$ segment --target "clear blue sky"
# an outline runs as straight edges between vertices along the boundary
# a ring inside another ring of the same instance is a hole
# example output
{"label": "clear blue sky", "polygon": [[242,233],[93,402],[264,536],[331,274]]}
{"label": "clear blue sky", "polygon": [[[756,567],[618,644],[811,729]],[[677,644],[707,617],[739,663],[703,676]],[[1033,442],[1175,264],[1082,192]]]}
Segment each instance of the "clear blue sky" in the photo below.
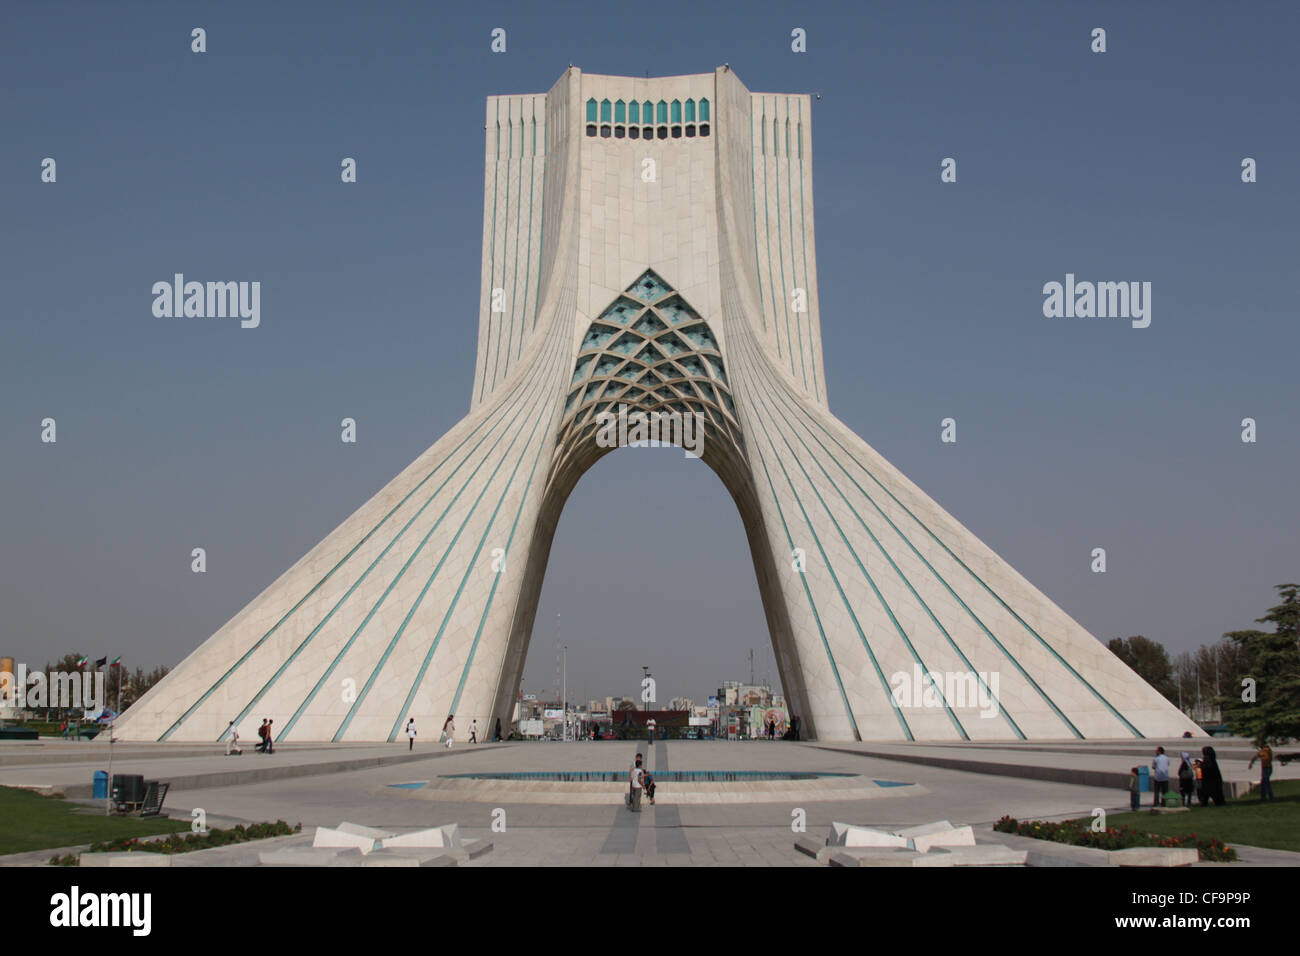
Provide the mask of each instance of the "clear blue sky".
{"label": "clear blue sky", "polygon": [[[546,91],[571,61],[589,73],[672,75],[730,65],[753,91],[815,92],[813,132],[821,311],[831,409],[1100,639],[1142,633],[1179,652],[1248,625],[1273,603],[1271,585],[1296,579],[1297,333],[1299,6],[1293,3],[592,3],[5,3],[0,31],[0,650],[36,666],[71,649],[147,667],[177,662],[466,413],[477,331],[485,95]],[[564,512],[551,557],[524,687],[544,692],[554,684],[555,615],[561,612],[572,699],[633,691],[643,663],[657,674],[660,695],[702,698],[726,678],[746,679],[753,646],[759,678],[776,673],[741,523],[719,480],[675,450],[609,455],[582,480]],[[150,287],[174,274],[262,281],[262,327],[154,318]],[[1041,286],[1070,272],[1082,279],[1152,281],[1153,324],[1043,318]],[[639,497],[680,502],[681,524],[636,522],[639,549],[618,563],[590,558],[620,532],[606,518]],[[358,159],[359,184],[339,183],[341,157]],[[338,422],[358,419],[358,445],[339,442]],[[940,444],[939,420],[957,418],[958,443]],[[958,159],[958,183],[939,183],[941,158]],[[1259,443],[1240,442],[1241,418],[1258,420]],[[1107,548],[1108,573],[1089,572],[1092,548]],[[193,547],[207,548],[208,573],[189,572]],[[58,420],[57,445],[39,442],[44,417]],[[192,27],[206,28],[208,53],[190,53]],[[1108,53],[1090,53],[1089,32],[1106,28]],[[1239,181],[1244,156],[1258,160],[1258,183]],[[492,28],[507,29],[507,53],[489,52]],[[792,28],[807,30],[808,53],[790,52]],[[57,160],[57,184],[39,182],[45,156]]]}

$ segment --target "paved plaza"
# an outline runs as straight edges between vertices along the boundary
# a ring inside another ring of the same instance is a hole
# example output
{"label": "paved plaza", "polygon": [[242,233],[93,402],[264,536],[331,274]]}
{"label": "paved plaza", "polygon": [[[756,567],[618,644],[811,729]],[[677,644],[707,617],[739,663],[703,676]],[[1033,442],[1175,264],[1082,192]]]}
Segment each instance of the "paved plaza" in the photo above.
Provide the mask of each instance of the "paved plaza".
{"label": "paved plaza", "polygon": [[[794,820],[804,819],[808,836],[822,839],[833,821],[887,828],[947,820],[985,832],[998,817],[1049,818],[1128,809],[1121,779],[1134,763],[1148,763],[1157,741],[1043,743],[954,748],[937,745],[698,741],[532,742],[458,746],[449,751],[435,745],[313,745],[284,746],[271,755],[224,756],[220,745],[132,744],[115,746],[113,771],[173,782],[165,812],[187,820],[193,808],[203,808],[209,827],[280,819],[303,824],[304,834],[274,842],[278,845],[309,845],[313,827],[350,823],[397,830],[457,824],[465,836],[492,842],[492,851],[462,866],[768,865],[817,866],[813,859],[794,851]],[[0,785],[61,788],[72,799],[88,798],[93,771],[107,768],[107,744],[44,741],[0,746]],[[572,771],[625,773],[639,750],[660,780],[657,804],[632,814],[621,803],[625,785],[475,780],[450,775]],[[665,775],[679,771],[725,771],[846,775],[795,781],[748,781],[714,784],[668,782]],[[260,847],[255,844],[176,859],[176,865],[253,865]],[[1245,743],[1216,741],[1227,780],[1247,780],[1249,749]],[[1244,863],[1296,865],[1300,855],[1248,849]],[[960,759],[976,770],[932,765],[944,759]],[[1084,783],[1105,774],[1114,774],[1114,787]],[[1077,780],[1034,779],[1049,769]],[[4,862],[44,862],[46,852]],[[1195,741],[1163,741],[1173,753]],[[1278,779],[1297,776],[1295,767],[1278,767]],[[504,832],[491,826],[504,813]]]}

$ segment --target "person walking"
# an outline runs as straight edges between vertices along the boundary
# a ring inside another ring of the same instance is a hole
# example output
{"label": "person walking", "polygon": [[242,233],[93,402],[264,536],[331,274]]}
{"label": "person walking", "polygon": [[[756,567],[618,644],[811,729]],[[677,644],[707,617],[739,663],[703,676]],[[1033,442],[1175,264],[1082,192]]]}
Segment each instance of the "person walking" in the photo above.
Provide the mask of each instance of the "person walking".
{"label": "person walking", "polygon": [[409,742],[408,751],[412,751],[417,734],[414,717],[408,719],[408,723],[405,729]]}
{"label": "person walking", "polygon": [[239,735],[237,729],[233,720],[228,723],[228,735],[226,751],[226,755],[241,755],[242,751],[238,746]]}
{"label": "person walking", "polygon": [[267,720],[264,718],[258,730],[259,743],[256,749],[261,753],[266,753],[267,743]]}
{"label": "person walking", "polygon": [[633,812],[640,812],[643,790],[644,772],[642,766],[642,755],[637,753],[630,775],[630,782],[629,809]]}
{"label": "person walking", "polygon": [[477,744],[477,723],[476,718],[471,721],[471,723],[469,743],[473,744]]}
{"label": "person walking", "polygon": [[1189,752],[1182,752],[1180,765],[1178,771],[1179,788],[1182,801],[1182,806],[1191,808],[1193,795],[1196,787],[1196,771]]}
{"label": "person walking", "polygon": [[442,738],[445,743],[447,749],[452,749],[455,729],[454,720],[454,714],[449,714],[442,729]]}
{"label": "person walking", "polygon": [[648,719],[646,726],[648,730],[649,741],[650,745],[654,743],[654,737],[657,724],[654,718],[652,717]]}
{"label": "person walking", "polygon": [[273,719],[268,719],[266,727],[266,743],[267,747],[266,752],[269,754],[273,754]]}
{"label": "person walking", "polygon": [[1222,775],[1214,748],[1210,746],[1202,747],[1202,780],[1201,803],[1202,807],[1211,803],[1221,807],[1225,801]]}
{"label": "person walking", "polygon": [[1169,759],[1161,745],[1156,748],[1156,755],[1151,764],[1153,772],[1153,808],[1163,805],[1164,795],[1168,790],[1169,782]]}
{"label": "person walking", "polygon": [[1266,740],[1261,739],[1256,754],[1251,759],[1247,769],[1253,768],[1256,760],[1260,761],[1261,767],[1260,790],[1260,802],[1276,800],[1271,783],[1271,779],[1273,755],[1271,748]]}
{"label": "person walking", "polygon": [[493,736],[493,742],[498,742],[503,740],[502,734],[501,719],[497,716],[495,724],[495,728]]}

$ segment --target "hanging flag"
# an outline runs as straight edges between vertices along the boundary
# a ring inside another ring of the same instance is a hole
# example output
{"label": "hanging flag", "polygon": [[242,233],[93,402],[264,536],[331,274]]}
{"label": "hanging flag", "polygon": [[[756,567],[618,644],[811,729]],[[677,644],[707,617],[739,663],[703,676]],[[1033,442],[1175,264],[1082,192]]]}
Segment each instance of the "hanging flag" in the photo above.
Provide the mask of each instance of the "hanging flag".
{"label": "hanging flag", "polygon": [[121,657],[119,656],[112,660],[110,667],[121,667]]}
{"label": "hanging flag", "polygon": [[83,656],[77,659],[75,666],[79,669],[83,669],[88,662],[88,659]]}
{"label": "hanging flag", "polygon": [[107,664],[108,660],[107,656],[106,656],[96,660],[95,664],[96,668],[105,666]]}

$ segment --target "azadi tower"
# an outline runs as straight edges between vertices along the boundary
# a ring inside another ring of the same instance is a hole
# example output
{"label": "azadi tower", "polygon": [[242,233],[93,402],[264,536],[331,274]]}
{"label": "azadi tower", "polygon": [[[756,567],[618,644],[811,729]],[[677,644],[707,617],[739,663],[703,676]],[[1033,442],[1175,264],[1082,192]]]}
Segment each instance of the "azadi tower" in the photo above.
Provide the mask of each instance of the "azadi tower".
{"label": "azadi tower", "polygon": [[[675,412],[703,416],[703,459],[725,484],[743,520],[783,687],[806,736],[823,739],[962,740],[1171,736],[1201,731],[1086,631],[834,416],[827,404],[814,237],[810,103],[808,96],[753,93],[725,66],[711,73],[650,79],[565,72],[546,94],[493,96],[487,100],[484,223],[478,353],[470,411],[461,421],[191,654],[118,721],[118,736],[131,740],[218,741],[234,719],[246,740],[270,716],[280,741],[392,741],[412,716],[428,740],[452,711],[460,738],[477,718],[481,740],[499,719],[509,728],[556,524],[578,478],[609,450],[596,440],[602,412]],[[936,685],[918,694],[920,675],[932,673]]]}

